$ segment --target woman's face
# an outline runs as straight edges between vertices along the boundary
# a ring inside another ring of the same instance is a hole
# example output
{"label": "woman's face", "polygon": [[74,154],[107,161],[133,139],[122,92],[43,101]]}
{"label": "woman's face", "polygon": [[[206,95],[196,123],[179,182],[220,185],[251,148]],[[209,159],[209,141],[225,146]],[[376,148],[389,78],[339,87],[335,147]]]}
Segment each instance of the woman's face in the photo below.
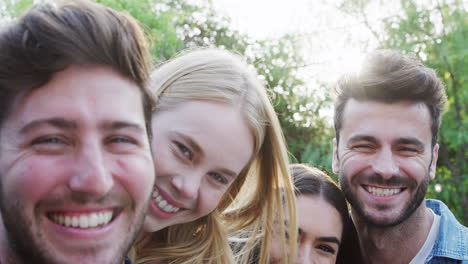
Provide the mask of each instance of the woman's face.
{"label": "woman's face", "polygon": [[[306,195],[299,195],[297,199],[298,238],[298,254],[294,263],[301,264],[327,264],[336,263],[336,258],[338,253],[339,245],[341,242],[343,226],[339,212],[330,204],[318,196]],[[277,244],[278,239],[273,239],[270,249],[270,264],[282,263],[281,246]]]}
{"label": "woman's face", "polygon": [[154,232],[171,225],[190,222],[208,214],[216,208],[221,198],[243,169],[247,165],[253,154],[254,144],[254,137],[236,106],[208,101],[192,101],[179,104],[172,108],[154,114],[152,126],[154,136],[152,143],[156,180],[144,227],[146,232]]}

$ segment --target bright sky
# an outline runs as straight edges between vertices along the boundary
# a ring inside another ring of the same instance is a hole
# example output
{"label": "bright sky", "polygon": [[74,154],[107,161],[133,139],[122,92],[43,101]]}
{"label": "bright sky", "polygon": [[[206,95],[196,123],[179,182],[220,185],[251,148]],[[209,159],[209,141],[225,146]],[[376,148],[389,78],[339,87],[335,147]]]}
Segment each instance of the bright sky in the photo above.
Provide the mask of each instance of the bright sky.
{"label": "bright sky", "polygon": [[303,22],[310,19],[311,0],[294,0],[290,1],[278,0],[215,0],[212,4],[223,14],[231,17],[234,27],[242,32],[246,32],[255,37],[260,38],[272,38],[287,33],[305,31],[307,26]]}
{"label": "bright sky", "polygon": [[[367,50],[375,48],[375,39],[361,21],[338,10],[337,5],[342,1],[334,0],[213,0],[214,7],[222,14],[231,18],[233,28],[247,34],[256,39],[272,39],[288,33],[296,35],[304,48],[303,53],[307,62],[301,73],[312,87],[314,82],[333,82],[341,73],[351,70],[356,69],[362,55]],[[381,0],[375,0],[370,3],[366,13],[370,22],[375,25],[381,19],[397,12],[396,7],[388,6],[383,9]]]}
{"label": "bright sky", "polygon": [[[364,53],[376,48],[376,40],[365,25],[354,17],[339,10],[338,5],[343,0],[212,0],[214,7],[221,14],[230,18],[232,27],[246,34],[255,39],[274,39],[286,34],[297,35],[298,40],[303,48],[302,53],[307,64],[297,71],[306,83],[307,88],[317,96],[323,94],[323,86],[319,86],[318,83],[332,84],[342,73],[358,69]],[[380,6],[385,2],[381,0],[371,0],[366,10],[367,19],[372,26],[378,25],[381,19],[394,15],[398,12],[398,5],[385,3],[385,7]],[[323,109],[322,116],[332,116],[331,109]]]}

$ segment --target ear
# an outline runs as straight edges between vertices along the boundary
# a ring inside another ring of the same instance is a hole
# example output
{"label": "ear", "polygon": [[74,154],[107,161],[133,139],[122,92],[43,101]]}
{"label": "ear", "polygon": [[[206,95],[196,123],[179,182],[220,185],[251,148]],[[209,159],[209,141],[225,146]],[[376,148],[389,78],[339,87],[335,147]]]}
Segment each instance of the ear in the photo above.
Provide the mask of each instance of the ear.
{"label": "ear", "polygon": [[335,174],[339,174],[339,170],[340,164],[338,157],[338,147],[337,142],[335,137],[333,140],[333,150],[332,165],[332,169]]}
{"label": "ear", "polygon": [[435,179],[436,169],[437,160],[438,158],[439,144],[436,144],[433,149],[432,152],[432,158],[431,163],[429,169],[429,175],[431,180]]}

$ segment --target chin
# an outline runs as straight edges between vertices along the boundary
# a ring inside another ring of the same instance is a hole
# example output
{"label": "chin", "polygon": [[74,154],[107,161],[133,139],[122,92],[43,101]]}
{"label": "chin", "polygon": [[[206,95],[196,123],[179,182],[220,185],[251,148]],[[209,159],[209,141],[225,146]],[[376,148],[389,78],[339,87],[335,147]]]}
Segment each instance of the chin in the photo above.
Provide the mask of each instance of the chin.
{"label": "chin", "polygon": [[164,221],[159,220],[156,218],[148,215],[145,220],[143,226],[142,230],[146,233],[150,233],[158,231],[166,227],[168,225],[164,225],[163,222]]}

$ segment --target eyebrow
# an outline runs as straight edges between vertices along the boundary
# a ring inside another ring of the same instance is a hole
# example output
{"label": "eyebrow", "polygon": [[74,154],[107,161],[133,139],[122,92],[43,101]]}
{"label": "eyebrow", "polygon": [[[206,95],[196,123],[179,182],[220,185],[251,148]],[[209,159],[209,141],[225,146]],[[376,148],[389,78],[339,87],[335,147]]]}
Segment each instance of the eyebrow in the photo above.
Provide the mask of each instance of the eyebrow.
{"label": "eyebrow", "polygon": [[56,118],[46,118],[42,119],[34,120],[28,123],[21,128],[19,132],[21,134],[26,134],[29,132],[42,126],[46,126],[46,125],[55,127],[59,129],[66,130],[75,130],[78,128],[77,124],[73,121],[72,121],[62,118],[54,117]]}
{"label": "eyebrow", "polygon": [[[399,144],[414,145],[418,148],[420,149],[424,149],[424,145],[419,139],[412,137],[407,137],[403,138],[400,138],[395,141],[394,144]],[[348,140],[348,144],[353,144],[358,142],[363,141],[371,142],[378,145],[378,141],[375,137],[367,135],[355,135]]]}
{"label": "eyebrow", "polygon": [[[34,130],[42,126],[51,126],[62,130],[71,131],[78,129],[78,124],[74,121],[68,120],[64,118],[56,117],[51,118],[46,118],[42,119],[34,120],[28,123],[21,128],[19,132],[21,134],[26,134],[33,130]],[[144,130],[141,126],[135,123],[123,121],[112,121],[108,122],[104,122],[100,127],[102,130],[109,131],[122,129],[126,128],[130,128],[138,131],[142,133]]]}
{"label": "eyebrow", "polygon": [[318,237],[317,240],[324,242],[328,242],[335,243],[339,246],[340,246],[340,242],[337,237]]}
{"label": "eyebrow", "polygon": [[378,142],[378,141],[375,137],[367,135],[355,135],[349,139],[347,143],[350,144],[356,143],[362,141],[366,141],[371,142],[377,144]]}
{"label": "eyebrow", "polygon": [[124,121],[107,121],[109,122],[105,122],[99,127],[103,130],[106,131],[110,131],[122,129],[130,129],[135,130],[141,133],[145,132],[144,131],[144,128],[140,125],[136,123]]}
{"label": "eyebrow", "polygon": [[411,137],[407,137],[409,138],[401,138],[395,141],[397,142],[394,143],[398,144],[409,145],[413,145],[420,149],[424,149],[424,145],[419,139]]}

